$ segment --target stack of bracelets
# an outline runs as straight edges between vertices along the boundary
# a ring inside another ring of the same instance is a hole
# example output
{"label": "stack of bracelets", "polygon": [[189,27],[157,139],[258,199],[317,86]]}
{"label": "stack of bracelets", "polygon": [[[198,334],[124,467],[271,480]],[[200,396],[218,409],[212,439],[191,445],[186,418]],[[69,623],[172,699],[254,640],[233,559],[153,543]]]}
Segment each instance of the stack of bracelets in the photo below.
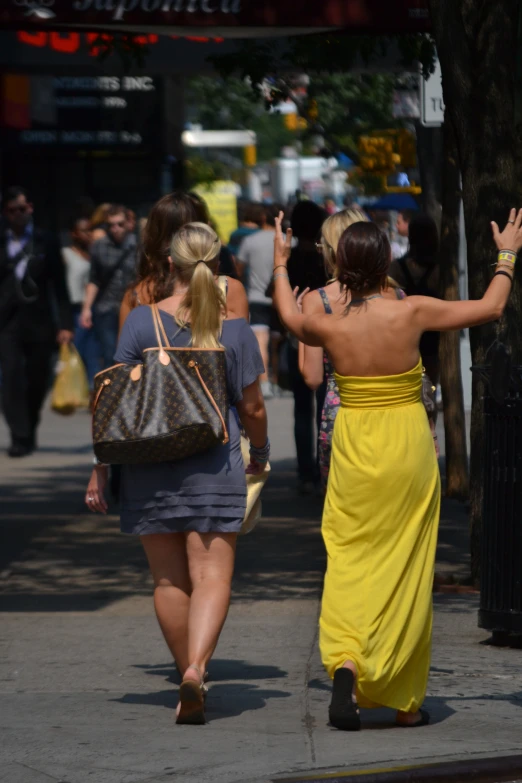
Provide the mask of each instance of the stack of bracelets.
{"label": "stack of bracelets", "polygon": [[250,447],[250,455],[252,459],[259,463],[264,463],[268,462],[269,457],[270,453],[270,442],[267,437],[267,441],[264,447],[259,448],[255,447],[251,444]]}
{"label": "stack of bracelets", "polygon": [[[517,258],[517,252],[510,250],[504,249],[499,251],[498,255],[497,262],[494,266],[496,266],[496,270],[493,276],[502,275],[508,277],[512,282],[514,275],[515,265]],[[509,272],[505,271],[509,269]]]}

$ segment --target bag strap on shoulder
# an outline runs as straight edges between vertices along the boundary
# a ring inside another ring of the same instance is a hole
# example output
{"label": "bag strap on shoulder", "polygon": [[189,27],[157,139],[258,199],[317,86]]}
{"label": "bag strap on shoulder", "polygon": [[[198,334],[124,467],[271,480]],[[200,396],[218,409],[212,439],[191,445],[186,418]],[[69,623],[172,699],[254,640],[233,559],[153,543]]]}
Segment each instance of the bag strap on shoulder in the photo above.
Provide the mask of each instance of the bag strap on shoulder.
{"label": "bag strap on shoulder", "polygon": [[163,349],[166,348],[171,347],[160,315],[159,310],[156,304],[150,305],[158,348],[160,349],[160,353],[165,353]]}

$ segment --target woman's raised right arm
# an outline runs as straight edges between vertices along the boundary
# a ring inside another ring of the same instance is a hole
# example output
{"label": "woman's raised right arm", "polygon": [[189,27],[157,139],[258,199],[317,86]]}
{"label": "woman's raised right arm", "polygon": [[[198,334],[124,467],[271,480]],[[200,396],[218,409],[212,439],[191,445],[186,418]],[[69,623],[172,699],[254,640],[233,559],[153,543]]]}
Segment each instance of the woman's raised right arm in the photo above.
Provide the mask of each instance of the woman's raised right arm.
{"label": "woman's raised right arm", "polygon": [[[510,294],[515,270],[515,265],[505,261],[499,261],[489,286],[482,299],[466,301],[445,301],[429,297],[413,296],[405,300],[405,305],[413,308],[415,321],[422,331],[451,331],[476,326],[499,319],[502,315]],[[504,231],[500,232],[496,223],[492,224],[494,240],[499,251],[511,251],[517,254],[522,246],[522,208],[518,213],[512,208],[509,221]]]}

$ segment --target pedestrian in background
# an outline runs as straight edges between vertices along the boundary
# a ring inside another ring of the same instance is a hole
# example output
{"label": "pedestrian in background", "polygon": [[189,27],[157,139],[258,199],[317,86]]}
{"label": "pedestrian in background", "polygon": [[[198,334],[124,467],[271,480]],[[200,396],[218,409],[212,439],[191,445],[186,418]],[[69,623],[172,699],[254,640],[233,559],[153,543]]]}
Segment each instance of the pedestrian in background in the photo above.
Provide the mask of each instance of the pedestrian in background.
{"label": "pedestrian in background", "polygon": [[103,370],[113,364],[119,329],[119,315],[120,307],[127,289],[136,273],[137,255],[137,240],[134,234],[129,233],[125,206],[114,205],[109,209],[107,217],[107,236],[92,244],[90,274],[79,324],[85,329],[94,328],[101,350]]}
{"label": "pedestrian in background", "polygon": [[[120,311],[120,329],[132,309],[141,304],[152,304],[166,298],[171,289],[171,268],[169,260],[170,248],[173,236],[185,224],[195,222],[206,222],[208,215],[203,202],[182,191],[176,191],[161,198],[152,208],[143,229],[137,274],[125,294]],[[224,281],[226,292],[226,301],[229,317],[238,317],[248,319],[248,304],[244,288],[238,280],[228,278]],[[218,266],[214,271],[217,281],[219,274]]]}
{"label": "pedestrian in background", "polygon": [[497,320],[502,315],[511,291],[516,255],[522,246],[522,212],[513,211],[502,235],[495,223],[492,231],[499,251],[496,271],[482,300],[457,302],[419,296],[404,300],[384,299],[382,293],[392,254],[388,239],[373,223],[355,223],[343,233],[337,251],[338,279],[343,291],[351,291],[351,300],[342,314],[300,315],[285,268],[291,253],[291,236],[277,232],[274,261],[275,300],[283,323],[304,343],[328,350],[336,373],[341,401],[334,431],[330,474],[321,528],[328,555],[320,621],[320,648],[324,665],[334,683],[329,713],[330,723],[340,730],[358,730],[361,726],[359,707],[385,706],[397,710],[396,721],[400,727],[426,726],[430,715],[422,710],[430,668],[433,578],[440,507],[440,477],[428,421],[421,401],[422,369],[419,346],[424,331],[456,330]]}
{"label": "pedestrian in background", "polygon": [[51,360],[57,343],[69,343],[73,337],[74,322],[66,284],[65,271],[57,238],[40,230],[33,222],[33,207],[25,190],[20,187],[11,187],[5,193],[3,199],[5,222],[0,231],[0,370],[2,382],[2,401],[3,411],[11,436],[10,457],[24,457],[37,448],[36,435],[42,406],[49,387],[52,369]]}
{"label": "pedestrian in background", "polygon": [[272,305],[272,298],[267,294],[272,278],[273,246],[275,230],[275,220],[280,208],[278,205],[264,205],[260,219],[260,230],[255,232],[243,239],[238,252],[238,268],[241,279],[245,279],[248,300],[250,311],[250,323],[258,342],[265,369],[261,377],[261,389],[266,400],[274,397],[269,377],[269,350],[271,326],[273,322]]}
{"label": "pedestrian in background", "polygon": [[392,259],[401,258],[404,254],[407,247],[410,223],[416,213],[412,210],[406,209],[398,212],[395,228],[396,233],[399,238],[391,242],[392,255]]}
{"label": "pedestrian in background", "polygon": [[[322,382],[314,393],[305,382],[299,369],[299,344],[295,337],[290,337],[288,349],[288,360],[291,388],[294,398],[294,435],[296,448],[298,471],[298,491],[304,494],[312,494],[319,485],[319,471],[317,459],[315,430],[319,428],[326,388],[326,384]],[[323,258],[316,246],[323,223],[327,216],[324,210],[311,201],[301,201],[295,206],[291,218],[292,233],[298,242],[292,249],[288,265],[288,272],[292,286],[302,293],[308,289],[315,290],[324,286],[327,278]]]}
{"label": "pedestrian in background", "polygon": [[108,215],[112,205],[109,203],[103,203],[97,206],[92,214],[90,219],[93,235],[92,237],[94,242],[107,236],[107,227]]}
{"label": "pedestrian in background", "polygon": [[99,344],[93,329],[86,329],[80,325],[80,319],[90,275],[90,251],[92,243],[92,230],[88,218],[82,217],[73,218],[70,227],[70,245],[62,249],[62,257],[65,265],[68,290],[74,317],[74,343],[85,365],[90,389],[92,392],[94,381],[94,376],[101,368],[101,354]]}
{"label": "pedestrian in background", "polygon": [[[227,319],[225,299],[216,282],[214,273],[219,259],[219,239],[210,227],[202,223],[185,225],[173,238],[169,258],[171,272],[167,297],[159,302],[159,314],[171,347],[225,348],[228,395],[231,406],[228,419],[229,442],[181,461],[123,466],[121,510],[121,528],[123,533],[140,536],[153,577],[155,610],[164,636],[183,678],[177,715],[177,723],[204,724],[204,675],[219,638],[229,606],[237,534],[242,525],[246,504],[245,467],[240,446],[240,431],[235,411],[251,442],[249,473],[259,473],[264,469],[269,453],[266,412],[258,381],[263,365],[254,333],[244,319]],[[151,308],[138,306],[129,314],[122,331],[115,360],[131,365],[141,363],[143,351],[157,344]],[[94,468],[85,499],[91,511],[106,512],[107,508],[103,494],[107,478],[105,466]]]}
{"label": "pedestrian in background", "polygon": [[238,204],[238,227],[231,235],[229,239],[228,248],[232,255],[235,264],[237,265],[239,251],[241,244],[244,239],[260,230],[263,219],[263,205],[258,203],[250,202],[246,202]]}

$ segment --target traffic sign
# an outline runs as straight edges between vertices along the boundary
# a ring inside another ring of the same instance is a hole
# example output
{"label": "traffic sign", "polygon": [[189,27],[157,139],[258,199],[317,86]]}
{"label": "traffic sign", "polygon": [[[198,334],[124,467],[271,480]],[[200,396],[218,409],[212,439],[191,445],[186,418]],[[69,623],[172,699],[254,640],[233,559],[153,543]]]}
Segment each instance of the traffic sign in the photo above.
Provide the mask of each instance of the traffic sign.
{"label": "traffic sign", "polygon": [[430,127],[440,127],[444,121],[444,105],[442,85],[442,75],[439,61],[437,59],[434,73],[430,75],[428,79],[421,77],[421,122],[423,126]]}

